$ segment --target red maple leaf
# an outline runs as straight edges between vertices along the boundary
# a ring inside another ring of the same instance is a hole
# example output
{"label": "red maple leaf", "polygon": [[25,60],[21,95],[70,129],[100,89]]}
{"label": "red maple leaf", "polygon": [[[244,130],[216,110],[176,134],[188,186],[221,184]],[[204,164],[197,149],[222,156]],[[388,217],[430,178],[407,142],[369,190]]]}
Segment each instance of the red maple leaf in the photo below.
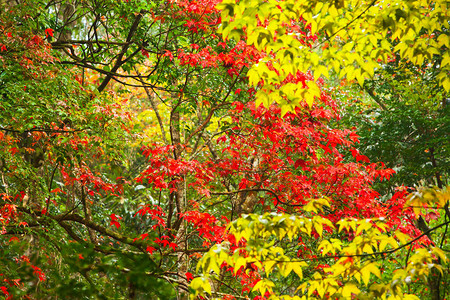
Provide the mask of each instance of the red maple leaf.
{"label": "red maple leaf", "polygon": [[191,281],[193,279],[193,275],[189,272],[186,272],[185,274],[187,281]]}
{"label": "red maple leaf", "polygon": [[171,51],[167,50],[165,50],[165,54],[164,52],[163,56],[168,57],[169,57],[169,58],[172,62],[173,58],[173,53],[172,55]]}
{"label": "red maple leaf", "polygon": [[122,217],[118,216],[117,216],[113,213],[110,215],[111,219],[110,226],[114,225],[114,227],[115,225],[117,229],[118,228],[120,227],[120,222],[119,224],[118,219],[122,219]]}
{"label": "red maple leaf", "polygon": [[149,54],[148,51],[144,50],[146,49],[141,49],[141,51],[142,55],[147,56],[145,57],[149,58]]}
{"label": "red maple leaf", "polygon": [[156,248],[149,246],[146,248],[146,251],[150,253],[151,255],[156,249]]}
{"label": "red maple leaf", "polygon": [[8,290],[5,286],[1,286],[0,288],[3,293],[4,294],[8,296],[9,294]]}
{"label": "red maple leaf", "polygon": [[45,31],[46,37],[51,36],[49,37],[53,37],[54,29],[50,28],[49,28],[45,29]]}

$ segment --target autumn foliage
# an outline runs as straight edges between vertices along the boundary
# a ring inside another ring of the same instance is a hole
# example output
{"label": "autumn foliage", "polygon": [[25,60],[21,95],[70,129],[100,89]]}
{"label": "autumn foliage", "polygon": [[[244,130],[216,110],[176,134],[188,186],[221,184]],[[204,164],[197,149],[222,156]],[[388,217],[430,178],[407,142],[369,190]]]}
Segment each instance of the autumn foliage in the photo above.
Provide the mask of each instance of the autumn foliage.
{"label": "autumn foliage", "polygon": [[[359,148],[359,134],[340,123],[345,106],[332,82],[316,74],[326,74],[322,63],[312,70],[299,69],[291,45],[314,50],[328,38],[329,30],[310,22],[309,14],[295,19],[285,10],[283,0],[274,16],[239,10],[229,1],[106,1],[48,2],[45,7],[32,1],[20,1],[16,4],[0,3],[0,58],[0,249],[0,292],[8,299],[24,298],[111,299],[219,299],[384,298],[413,299],[425,282],[435,296],[448,268],[445,241],[449,223],[447,189],[418,189],[401,186],[391,188],[396,192],[384,196],[374,186],[396,174],[382,162],[371,161]],[[241,12],[254,26],[243,27],[233,15]],[[355,81],[363,81],[361,71]],[[231,28],[230,21],[241,25]],[[351,86],[353,77],[345,85]]]}

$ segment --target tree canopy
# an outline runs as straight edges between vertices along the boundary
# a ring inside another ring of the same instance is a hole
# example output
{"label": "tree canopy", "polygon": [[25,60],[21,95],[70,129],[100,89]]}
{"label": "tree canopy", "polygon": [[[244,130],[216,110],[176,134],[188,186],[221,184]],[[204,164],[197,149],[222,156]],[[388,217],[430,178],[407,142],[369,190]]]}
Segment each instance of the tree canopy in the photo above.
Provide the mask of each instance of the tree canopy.
{"label": "tree canopy", "polygon": [[361,86],[366,78],[373,78],[375,70],[383,67],[393,56],[398,55],[402,64],[409,63],[416,66],[432,65],[437,71],[436,81],[448,92],[450,88],[450,61],[449,14],[447,1],[297,1],[290,0],[278,1],[244,1],[224,0],[217,7],[221,9],[222,25],[220,32],[226,37],[238,39],[244,36],[247,43],[265,54],[249,71],[249,83],[255,86],[262,83],[256,102],[268,106],[274,101],[285,107],[285,111],[292,110],[301,101],[312,102],[318,91],[313,80],[307,82],[308,89],[300,85],[285,85],[285,81],[291,74],[311,72],[316,80],[322,76],[328,77],[331,71],[338,76],[351,80],[356,79]]}
{"label": "tree canopy", "polygon": [[443,299],[449,296],[448,227],[450,223],[448,176],[448,113],[450,82],[448,1],[324,1],[96,0],[0,1],[0,293],[7,299],[344,299]]}

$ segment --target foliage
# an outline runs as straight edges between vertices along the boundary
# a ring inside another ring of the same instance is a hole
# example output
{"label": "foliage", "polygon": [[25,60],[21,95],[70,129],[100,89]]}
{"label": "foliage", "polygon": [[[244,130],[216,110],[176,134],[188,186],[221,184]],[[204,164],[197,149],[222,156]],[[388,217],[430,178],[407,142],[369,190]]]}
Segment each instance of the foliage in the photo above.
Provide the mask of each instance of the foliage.
{"label": "foliage", "polygon": [[[320,212],[330,204],[324,199],[316,199],[305,205],[301,213],[295,215],[268,213],[261,215],[246,215],[230,224],[227,229],[239,243],[224,243],[215,246],[198,262],[205,275],[192,281],[191,286],[197,294],[211,293],[211,279],[226,271],[237,274],[246,272],[249,265],[260,270],[261,277],[252,289],[267,299],[307,299],[311,298],[356,299],[420,299],[407,291],[424,281],[436,270],[442,275],[448,268],[448,257],[442,248],[445,234],[441,242],[425,247],[422,237],[443,227],[448,227],[449,221],[442,222],[412,240],[386,218],[362,219],[346,218],[334,223],[320,216]],[[448,211],[449,190],[425,189],[410,196],[407,205],[414,208],[416,215],[422,214],[420,207],[436,205]],[[287,250],[286,244],[292,244],[312,237],[316,231],[319,241],[312,257],[303,258]],[[292,286],[286,291],[281,290],[278,283],[282,277],[289,278],[296,277]],[[311,264],[319,261],[321,266],[314,272],[306,272],[311,268]],[[407,252],[406,261],[402,259]],[[385,270],[394,266],[394,270]]]}
{"label": "foliage", "polygon": [[366,78],[373,78],[375,70],[387,62],[394,54],[399,56],[402,63],[408,63],[418,66],[429,63],[433,64],[439,69],[436,80],[448,92],[450,88],[448,73],[450,69],[448,6],[448,1],[295,1],[291,0],[279,1],[243,1],[225,0],[220,3],[221,14],[223,26],[220,30],[225,37],[237,39],[243,38],[246,42],[266,54],[249,70],[249,81],[253,86],[262,85],[257,97],[257,102],[268,106],[273,102],[278,102],[285,111],[290,111],[302,101],[312,102],[316,95],[316,86],[312,80],[305,85],[286,85],[285,79],[299,71],[305,73],[310,70],[317,80],[321,75],[328,77],[331,70],[350,81],[356,79],[362,86]]}
{"label": "foliage", "polygon": [[[340,100],[351,105],[346,105],[346,112],[343,116],[344,125],[356,125],[361,143],[357,148],[372,160],[385,162],[388,167],[395,169],[396,173],[389,184],[382,186],[405,185],[410,186],[424,184],[436,185],[442,187],[448,184],[448,159],[449,143],[446,135],[449,130],[449,108],[445,91],[438,87],[436,79],[437,68],[424,66],[420,69],[412,66],[409,70],[401,67],[395,58],[381,70],[377,72],[374,80],[367,81],[364,86],[364,91],[367,96],[359,95],[355,88],[342,87],[336,95]],[[358,97],[351,97],[356,93]]]}
{"label": "foliage", "polygon": [[[389,284],[398,278],[407,280],[412,264],[402,268],[396,261],[407,251],[407,257],[430,283],[431,294],[439,296],[440,269],[447,270],[444,244],[448,220],[448,191],[428,190],[421,196],[407,198],[407,189],[399,187],[393,196],[379,194],[373,187],[375,182],[389,179],[395,172],[380,162],[372,162],[357,149],[358,137],[354,131],[337,126],[342,108],[330,96],[328,83],[296,62],[298,53],[283,47],[320,44],[330,33],[334,8],[348,18],[362,10],[348,5],[348,11],[339,3],[322,7],[324,24],[314,30],[307,12],[287,25],[277,24],[275,17],[289,12],[282,1],[272,16],[260,14],[274,3],[256,3],[253,13],[258,13],[258,26],[249,25],[245,28],[248,38],[239,40],[226,22],[235,4],[210,0],[162,1],[70,0],[41,2],[25,0],[12,3],[0,1],[0,152],[1,292],[8,298],[187,299],[190,287],[194,298],[205,292],[222,299],[245,298],[267,298],[279,295],[322,297],[359,294],[374,298],[377,291],[401,294],[405,290]],[[303,57],[316,61],[312,69],[324,70],[316,59],[319,54],[334,66],[346,51],[356,58],[369,50],[350,52],[342,39],[342,51],[323,50]],[[271,36],[266,38],[249,33],[267,23]],[[199,265],[216,273],[208,279],[198,274],[195,267],[204,253]],[[445,27],[435,42],[446,51]],[[432,17],[441,22],[446,11],[436,6]],[[382,62],[391,45],[379,46]],[[373,5],[369,16],[376,19],[379,6]],[[342,64],[351,80],[353,66]],[[418,293],[422,281],[412,286],[411,294]],[[278,37],[273,42],[282,48],[270,48],[275,29]],[[436,268],[422,268],[421,261],[435,264]],[[299,9],[320,9],[320,4],[306,8],[300,2]],[[278,60],[272,49],[290,59]],[[372,274],[381,276],[380,291]],[[436,83],[447,85],[437,72]],[[290,33],[302,31],[294,40]],[[400,80],[398,86],[405,89],[406,82]],[[280,105],[271,105],[275,96]],[[441,56],[427,57],[437,62]],[[359,82],[366,75],[358,73]],[[418,7],[412,4],[411,15]]]}
{"label": "foliage", "polygon": [[90,297],[94,294],[101,298],[114,298],[119,296],[130,281],[138,287],[160,295],[169,295],[172,289],[164,290],[164,283],[153,277],[143,283],[139,280],[132,282],[147,272],[158,272],[157,266],[147,257],[140,254],[123,253],[113,244],[114,240],[133,241],[107,229],[110,212],[119,202],[119,194],[123,193],[123,181],[120,177],[126,164],[126,158],[120,146],[125,141],[129,140],[129,132],[126,127],[131,115],[122,109],[124,101],[115,99],[113,93],[97,94],[94,86],[87,84],[78,71],[61,67],[45,38],[55,34],[51,29],[34,32],[29,28],[35,23],[30,14],[35,14],[38,10],[31,2],[24,5],[14,6],[2,14],[1,31],[2,40],[0,92],[2,99],[0,105],[1,117],[0,121],[1,165],[1,191],[2,259],[2,293],[17,298],[32,294],[39,298],[46,298],[58,295],[62,297]]}

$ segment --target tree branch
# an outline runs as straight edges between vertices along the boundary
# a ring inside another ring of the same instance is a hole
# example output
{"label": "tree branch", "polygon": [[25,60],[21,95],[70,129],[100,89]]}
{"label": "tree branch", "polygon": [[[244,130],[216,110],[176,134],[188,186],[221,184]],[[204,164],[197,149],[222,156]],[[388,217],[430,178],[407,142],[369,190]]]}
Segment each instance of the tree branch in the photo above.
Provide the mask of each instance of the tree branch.
{"label": "tree branch", "polygon": [[[128,33],[128,35],[125,44],[122,48],[122,50],[117,57],[115,65],[111,68],[111,72],[114,73],[121,67],[124,62],[122,60],[128,49],[131,41],[138,28],[138,26],[143,16],[146,12],[145,10],[141,10],[139,14],[137,14],[135,19]],[[99,92],[103,91],[111,79],[112,78],[111,74],[108,74],[98,88]]]}

